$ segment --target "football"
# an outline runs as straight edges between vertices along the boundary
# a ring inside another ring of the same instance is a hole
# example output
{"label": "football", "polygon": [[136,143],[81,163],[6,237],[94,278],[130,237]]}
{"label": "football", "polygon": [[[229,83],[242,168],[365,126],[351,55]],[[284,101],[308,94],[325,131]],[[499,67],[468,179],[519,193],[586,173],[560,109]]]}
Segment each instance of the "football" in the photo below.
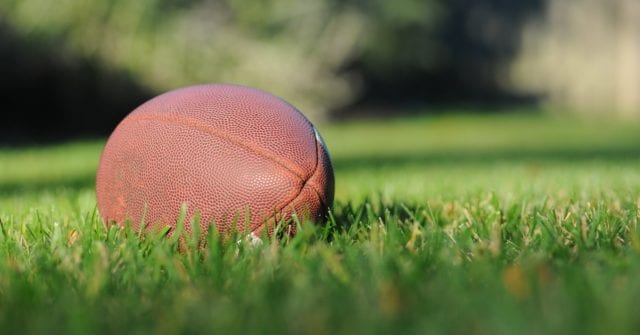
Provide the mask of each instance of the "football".
{"label": "football", "polygon": [[[193,222],[199,222],[201,231],[206,232],[213,226],[222,234],[235,229],[256,234],[272,233],[277,223],[285,223],[286,233],[295,234],[295,222],[320,221],[333,202],[334,177],[328,151],[317,130],[296,108],[279,98],[262,91],[244,86],[225,84],[208,84],[182,88],[157,96],[138,107],[120,122],[107,141],[100,160],[96,178],[96,192],[98,209],[105,222],[123,225],[127,222],[135,229],[174,228],[183,214],[185,229],[191,232]],[[291,220],[295,215],[300,220]]]}

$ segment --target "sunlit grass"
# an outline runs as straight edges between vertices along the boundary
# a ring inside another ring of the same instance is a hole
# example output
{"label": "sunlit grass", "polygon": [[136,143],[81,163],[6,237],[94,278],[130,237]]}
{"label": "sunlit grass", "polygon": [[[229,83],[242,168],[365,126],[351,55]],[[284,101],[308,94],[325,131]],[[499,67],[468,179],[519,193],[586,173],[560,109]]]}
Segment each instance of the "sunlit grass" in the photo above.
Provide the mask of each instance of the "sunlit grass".
{"label": "sunlit grass", "polygon": [[325,225],[307,225],[291,240],[268,240],[256,247],[212,235],[207,249],[177,252],[177,239],[149,236],[142,239],[130,230],[105,227],[96,215],[93,177],[103,141],[91,141],[39,148],[0,150],[0,329],[8,333],[313,333],[320,334],[459,333],[632,333],[639,328],[636,303],[640,297],[640,237],[637,224],[640,217],[640,125],[634,124],[578,122],[532,115],[494,115],[489,117],[469,116],[414,118],[389,122],[369,121],[321,128],[336,167],[337,197],[332,217]]}

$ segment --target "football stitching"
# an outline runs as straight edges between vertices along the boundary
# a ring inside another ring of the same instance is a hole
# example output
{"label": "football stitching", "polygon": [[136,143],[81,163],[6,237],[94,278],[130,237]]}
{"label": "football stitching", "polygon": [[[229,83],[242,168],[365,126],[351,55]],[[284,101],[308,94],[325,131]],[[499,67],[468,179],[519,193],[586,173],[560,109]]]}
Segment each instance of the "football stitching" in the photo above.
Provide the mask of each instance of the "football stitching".
{"label": "football stitching", "polygon": [[[268,150],[258,146],[246,142],[242,139],[236,136],[220,130],[197,120],[186,118],[182,118],[170,115],[166,115],[151,112],[151,113],[132,115],[128,118],[131,121],[159,121],[172,122],[198,130],[202,131],[210,135],[227,141],[244,148],[277,164],[295,176],[306,182],[307,176],[303,169],[292,162],[275,154]],[[317,164],[317,156],[316,158],[316,166]]]}
{"label": "football stitching", "polygon": [[[282,206],[274,212],[281,212],[285,209],[290,205],[295,204],[296,200],[301,196],[304,189],[308,186],[314,191],[322,205],[326,208],[325,203],[317,189],[309,181],[312,177],[316,175],[320,166],[319,162],[320,158],[320,154],[319,151],[321,146],[316,138],[316,159],[315,166],[311,174],[303,183],[296,195],[292,197],[287,201],[285,201],[283,206]],[[272,217],[265,218],[262,223],[255,227],[257,228],[251,229],[251,233],[255,232],[264,228],[266,223],[273,219],[275,224],[276,219],[273,215]]]}
{"label": "football stitching", "polygon": [[317,131],[314,127],[314,131],[316,134],[316,164],[311,175],[309,177],[304,183],[302,187],[300,193],[304,187],[309,186],[316,194],[323,207],[328,208],[328,207],[323,198],[315,183],[309,181],[318,173],[320,157],[323,156],[321,151],[326,149],[321,141],[318,140]]}

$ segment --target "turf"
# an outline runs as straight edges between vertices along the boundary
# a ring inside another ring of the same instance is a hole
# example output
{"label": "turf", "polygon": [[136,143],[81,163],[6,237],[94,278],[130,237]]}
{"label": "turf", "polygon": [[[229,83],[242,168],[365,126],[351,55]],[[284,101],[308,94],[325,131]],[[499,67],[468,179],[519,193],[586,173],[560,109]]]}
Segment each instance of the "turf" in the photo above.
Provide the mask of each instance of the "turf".
{"label": "turf", "polygon": [[3,333],[158,333],[373,334],[452,333],[456,334],[573,333],[637,333],[639,328],[640,272],[640,124],[632,122],[579,121],[534,114],[497,114],[488,116],[464,115],[353,122],[321,128],[334,160],[337,179],[337,197],[332,217],[325,224],[304,224],[296,238],[266,241],[257,247],[212,235],[207,249],[177,252],[177,240],[156,236],[141,237],[128,229],[106,228],[96,214],[93,179],[103,141],[87,141],[44,147],[0,150],[0,328]]}

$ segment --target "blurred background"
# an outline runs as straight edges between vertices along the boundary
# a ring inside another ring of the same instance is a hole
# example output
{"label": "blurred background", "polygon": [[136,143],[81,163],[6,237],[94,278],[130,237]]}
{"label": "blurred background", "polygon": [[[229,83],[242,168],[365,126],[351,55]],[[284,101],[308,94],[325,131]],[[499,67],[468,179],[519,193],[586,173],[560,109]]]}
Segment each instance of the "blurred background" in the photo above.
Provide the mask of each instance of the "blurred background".
{"label": "blurred background", "polygon": [[365,117],[386,118],[404,115],[446,113],[463,111],[483,114],[497,111],[544,112],[592,118],[640,119],[640,3],[636,0],[367,0],[260,1],[250,0],[121,0],[99,1],[75,0],[3,0],[0,5],[0,143],[35,143],[81,137],[105,137],[126,114],[149,97],[177,87],[206,82],[231,82],[262,88],[291,102],[317,123]]}

